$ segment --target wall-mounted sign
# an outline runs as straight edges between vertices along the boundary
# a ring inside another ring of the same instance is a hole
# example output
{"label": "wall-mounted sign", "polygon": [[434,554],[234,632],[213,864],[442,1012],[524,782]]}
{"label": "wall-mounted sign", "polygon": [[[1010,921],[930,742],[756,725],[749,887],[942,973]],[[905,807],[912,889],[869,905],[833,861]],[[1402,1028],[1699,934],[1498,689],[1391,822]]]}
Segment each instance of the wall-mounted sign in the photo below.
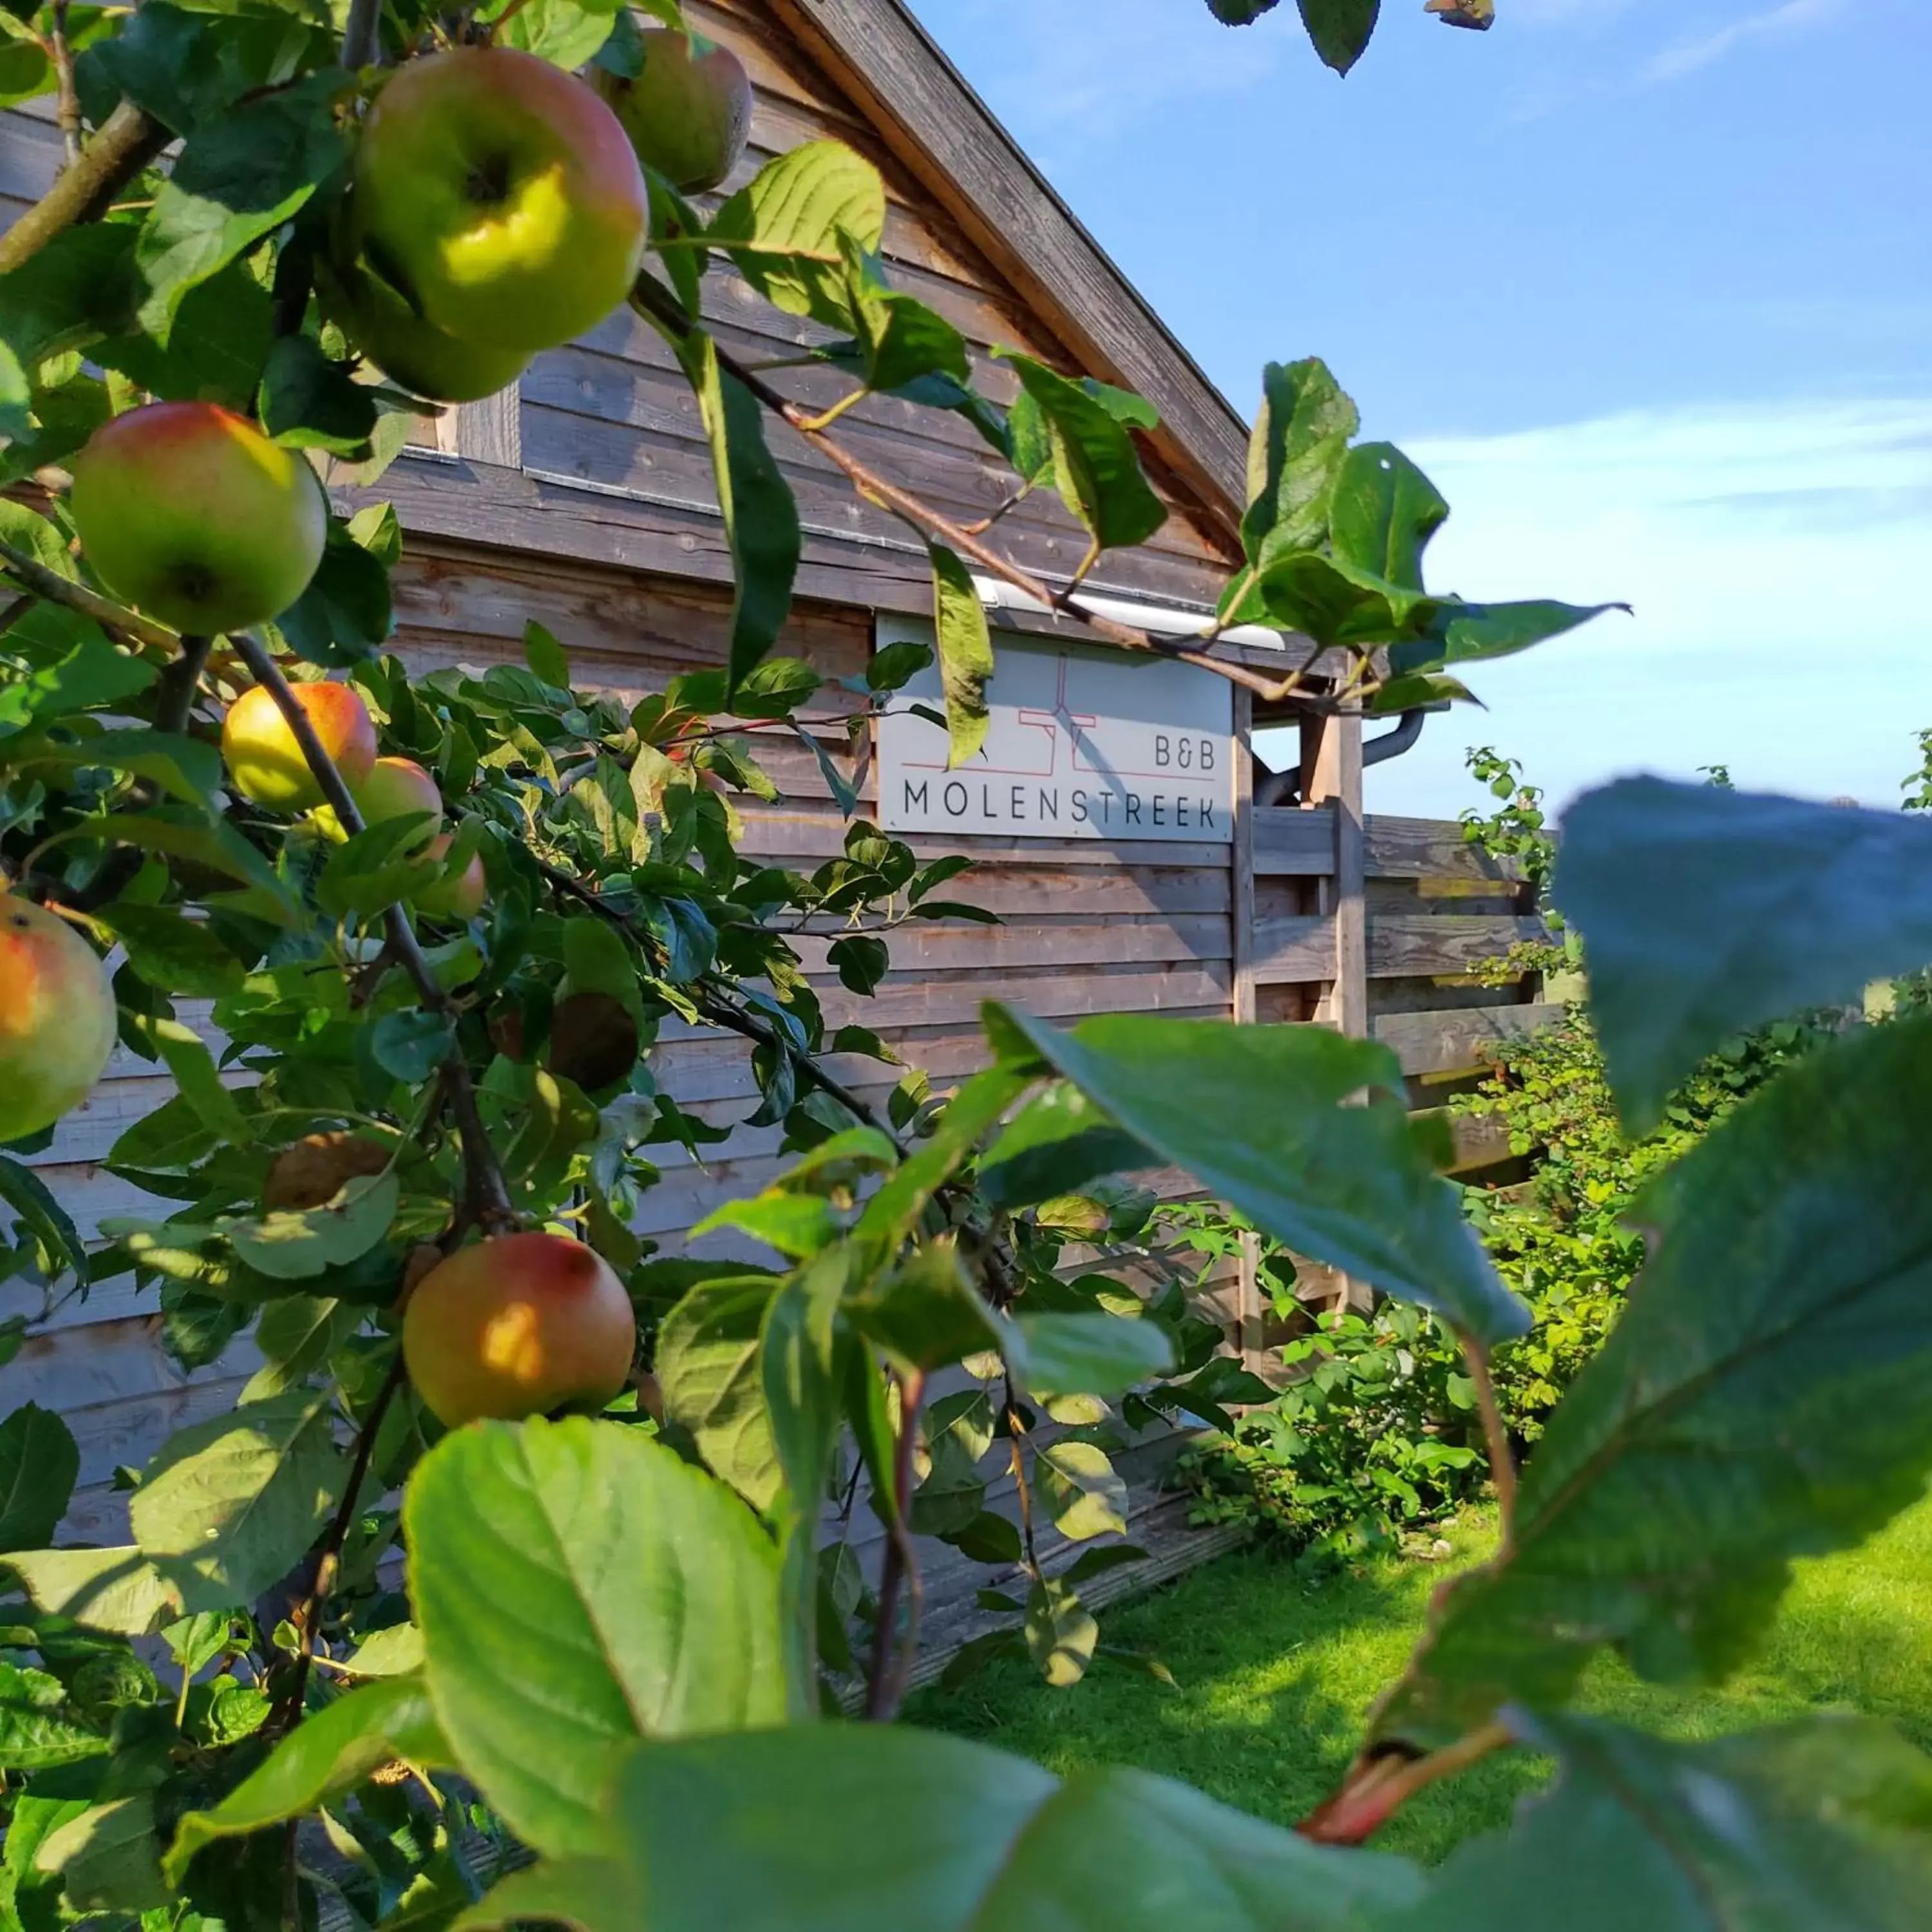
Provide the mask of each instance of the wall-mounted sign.
{"label": "wall-mounted sign", "polygon": [[[894,832],[950,832],[1000,837],[1116,841],[1231,842],[1234,764],[1232,686],[1213,674],[1172,661],[995,634],[997,672],[990,688],[991,724],[984,749],[966,766],[948,770],[946,732],[911,710],[916,704],[943,713],[944,698],[936,664],[896,694],[878,730],[878,804],[880,826]],[[878,642],[934,641],[931,625],[881,616]]]}

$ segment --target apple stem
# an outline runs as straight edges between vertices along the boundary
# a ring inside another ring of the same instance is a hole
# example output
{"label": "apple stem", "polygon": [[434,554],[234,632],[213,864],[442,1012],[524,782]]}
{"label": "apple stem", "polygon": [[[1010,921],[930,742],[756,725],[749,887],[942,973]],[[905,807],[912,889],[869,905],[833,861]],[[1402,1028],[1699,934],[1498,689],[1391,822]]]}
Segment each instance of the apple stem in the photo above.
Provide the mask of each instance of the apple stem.
{"label": "apple stem", "polygon": [[[1300,689],[1302,676],[1322,653],[1320,646],[1312,646],[1309,661],[1286,679],[1276,679],[1196,647],[1214,636],[1211,626],[1192,638],[1162,637],[1100,615],[1079,604],[1076,595],[1079,579],[1058,589],[1016,564],[966,526],[947,517],[874,470],[828,434],[827,426],[869,392],[858,390],[829,411],[815,414],[784,395],[721,345],[715,345],[719,369],[742,386],[756,400],[816,446],[840,470],[860,496],[895,514],[928,543],[934,538],[1053,611],[1124,647],[1197,665],[1274,704],[1296,696],[1307,709],[1319,712],[1331,708],[1329,702]],[[676,346],[700,333],[672,296],[646,272],[636,278],[630,301],[633,308]]]}
{"label": "apple stem", "polygon": [[[483,1124],[472,1076],[459,1044],[453,1045],[440,1075],[462,1145],[465,1174],[462,1220],[481,1223],[488,1232],[511,1232],[520,1225],[501,1166]],[[258,635],[240,632],[232,638],[238,652],[255,681],[268,691],[302,752],[308,766],[345,832],[352,837],[364,829],[364,820],[343,776],[322,743],[292,688]],[[416,986],[427,1010],[454,1019],[458,1010],[435,978],[405,909],[399,904],[391,906],[385,916],[387,947]]]}

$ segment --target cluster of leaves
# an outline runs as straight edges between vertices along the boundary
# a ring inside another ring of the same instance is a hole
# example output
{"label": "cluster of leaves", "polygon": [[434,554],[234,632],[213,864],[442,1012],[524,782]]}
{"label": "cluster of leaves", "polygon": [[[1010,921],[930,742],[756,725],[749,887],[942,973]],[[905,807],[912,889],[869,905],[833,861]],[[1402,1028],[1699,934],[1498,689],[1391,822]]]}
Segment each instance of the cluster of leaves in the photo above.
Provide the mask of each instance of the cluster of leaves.
{"label": "cluster of leaves", "polygon": [[[1297,0],[1301,21],[1313,48],[1323,62],[1338,74],[1346,75],[1366,50],[1378,24],[1382,0]],[[1486,32],[1494,22],[1496,0],[1426,0],[1425,10],[1448,25]],[[1214,17],[1228,26],[1246,26],[1273,11],[1280,0],[1206,0]]]}

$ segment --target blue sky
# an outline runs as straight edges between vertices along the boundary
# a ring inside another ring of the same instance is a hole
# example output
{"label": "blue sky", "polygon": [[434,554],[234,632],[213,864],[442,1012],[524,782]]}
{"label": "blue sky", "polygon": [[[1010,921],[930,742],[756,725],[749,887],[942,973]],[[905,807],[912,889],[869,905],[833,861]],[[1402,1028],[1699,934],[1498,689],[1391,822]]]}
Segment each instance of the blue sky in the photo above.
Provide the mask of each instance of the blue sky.
{"label": "blue sky", "polygon": [[1922,0],[1500,0],[1488,35],[1445,29],[1412,0],[1385,0],[1376,42],[1346,82],[1319,67],[1287,1],[1254,28],[1221,28],[1198,0],[914,0],[928,27],[1217,382],[1246,410],[1263,360],[1322,353],[1361,404],[1366,434],[1400,441],[1434,476],[1456,510],[1431,554],[1432,582],[1472,596],[1624,598],[1637,608],[1470,680],[1491,708],[1432,719],[1420,748],[1370,775],[1372,808],[1451,813],[1475,796],[1460,772],[1463,748],[1486,740],[1520,758],[1558,801],[1618,771],[1728,763],[1742,784],[1892,803],[1932,702],[1932,8]]}

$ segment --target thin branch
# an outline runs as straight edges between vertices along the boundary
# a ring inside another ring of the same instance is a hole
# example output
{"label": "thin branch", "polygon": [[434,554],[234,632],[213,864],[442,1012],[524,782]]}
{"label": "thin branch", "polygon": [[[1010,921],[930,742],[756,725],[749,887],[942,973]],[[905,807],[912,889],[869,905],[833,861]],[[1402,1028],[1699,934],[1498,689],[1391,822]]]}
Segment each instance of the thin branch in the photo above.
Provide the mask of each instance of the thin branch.
{"label": "thin branch", "polygon": [[134,176],[160,154],[170,137],[167,129],[125,100],[114,110],[83,149],[78,160],[60,172],[46,194],[0,237],[0,275],[20,267],[61,232],[73,226],[98,219]]}
{"label": "thin branch", "polygon": [[81,112],[76,88],[73,56],[68,37],[68,0],[52,0],[49,50],[57,78],[57,122],[62,136],[65,167],[71,168],[81,160]]}
{"label": "thin branch", "polygon": [[1358,1846],[1410,1799],[1429,1785],[1463,1770],[1515,1742],[1512,1732],[1498,1723],[1480,1727],[1440,1751],[1420,1757],[1390,1750],[1358,1763],[1341,1790],[1294,1828],[1300,1834],[1318,1843]]}
{"label": "thin branch", "polygon": [[343,66],[352,73],[377,63],[380,58],[380,27],[382,0],[352,0],[343,39],[341,57]]}
{"label": "thin branch", "polygon": [[[106,628],[145,647],[175,652],[182,641],[177,634],[117,604],[56,572],[12,544],[0,539],[0,569],[35,596],[70,608],[94,620]],[[6,239],[0,239],[0,254],[4,254]]]}
{"label": "thin branch", "polygon": [[1030,1488],[1025,1472],[1023,1441],[1025,1432],[1020,1420],[1018,1396],[1010,1372],[1005,1378],[1005,1416],[1009,1434],[1010,1463],[1014,1478],[1026,1564],[1036,1581],[1042,1580],[1035,1538]]}
{"label": "thin branch", "polygon": [[406,1378],[406,1362],[400,1347],[368,1415],[358,1430],[353,1457],[340,1503],[317,1551],[309,1590],[296,1618],[300,1640],[293,1676],[277,1712],[277,1729],[285,1731],[298,1720],[303,1709],[322,1606],[334,1584],[347,1534],[353,1522],[359,1495],[368,1472],[377,1438],[389,1408]]}
{"label": "thin branch", "polygon": [[[1075,586],[1056,588],[1016,565],[974,532],[877,472],[826,433],[822,419],[783,394],[720,346],[716,351],[719,365],[758,401],[814,445],[844,473],[860,494],[898,518],[927,538],[934,538],[1048,609],[1127,648],[1196,664],[1250,690],[1270,703],[1282,700],[1281,681],[1193,648],[1183,640],[1162,638],[1086,610],[1078,603]],[[645,274],[633,286],[632,305],[674,342],[688,341],[695,327],[670,296]]]}
{"label": "thin branch", "polygon": [[1492,1476],[1498,1496],[1502,1550],[1508,1552],[1513,1542],[1517,1478],[1515,1461],[1495,1385],[1487,1348],[1473,1338],[1464,1334],[1458,1338],[1474,1385],[1478,1410],[1483,1424]]}
{"label": "thin branch", "polygon": [[[914,1455],[925,1384],[923,1372],[910,1369],[900,1376],[900,1428],[895,1453],[894,1494],[878,1594],[873,1648],[865,1713],[868,1721],[890,1722],[903,1699],[916,1653],[922,1600],[922,1586],[908,1519],[913,1483]],[[902,1634],[895,1630],[902,1591],[906,1598],[906,1627]]]}
{"label": "thin branch", "polygon": [[[448,1100],[461,1140],[465,1170],[465,1209],[487,1232],[515,1227],[518,1219],[500,1163],[482,1124],[473,1081],[459,1046],[453,1048],[442,1070]],[[352,836],[365,828],[351,793],[283,673],[258,637],[244,632],[232,638],[238,654],[256,682],[267,688],[296,739],[312,774],[345,832]],[[405,908],[397,904],[386,915],[386,944],[430,1010],[452,1018],[457,1010],[434,976]]]}

